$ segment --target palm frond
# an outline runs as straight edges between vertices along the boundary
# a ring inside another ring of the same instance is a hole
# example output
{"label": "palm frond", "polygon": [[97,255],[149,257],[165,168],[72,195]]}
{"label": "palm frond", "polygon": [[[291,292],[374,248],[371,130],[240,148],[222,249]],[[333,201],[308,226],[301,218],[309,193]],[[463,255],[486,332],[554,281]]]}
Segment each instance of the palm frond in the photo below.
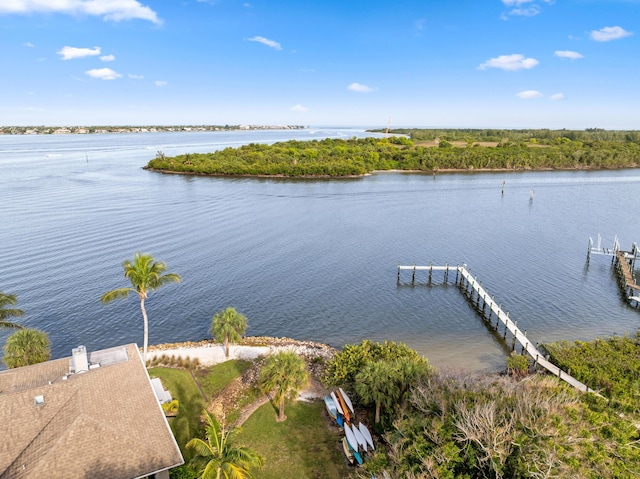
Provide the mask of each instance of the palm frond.
{"label": "palm frond", "polygon": [[7,328],[20,329],[24,329],[24,326],[14,322],[4,321],[0,320],[0,328]]}
{"label": "palm frond", "polygon": [[101,303],[105,304],[109,303],[117,299],[124,298],[128,297],[129,294],[132,290],[132,288],[121,288],[119,289],[113,290],[103,294],[101,298]]}

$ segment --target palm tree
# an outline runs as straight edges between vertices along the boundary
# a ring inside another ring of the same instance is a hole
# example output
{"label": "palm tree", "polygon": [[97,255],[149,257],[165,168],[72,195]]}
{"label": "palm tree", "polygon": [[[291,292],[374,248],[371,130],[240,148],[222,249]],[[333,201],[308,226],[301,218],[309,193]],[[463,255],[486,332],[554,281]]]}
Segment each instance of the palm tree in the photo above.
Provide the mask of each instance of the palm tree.
{"label": "palm tree", "polygon": [[17,297],[13,294],[6,294],[0,291],[0,327],[21,329],[24,327],[16,322],[7,321],[8,318],[13,317],[20,317],[24,315],[24,311],[16,308],[8,308],[5,306],[15,306],[17,303]]}
{"label": "palm tree", "polygon": [[391,363],[386,361],[377,361],[367,363],[356,376],[354,385],[356,393],[360,396],[364,404],[375,404],[375,423],[379,423],[381,411],[383,407],[389,407],[396,400],[399,393],[397,385],[397,372]]}
{"label": "palm tree", "polygon": [[229,357],[229,343],[238,341],[245,334],[247,326],[247,318],[243,315],[239,313],[233,307],[229,307],[218,313],[212,319],[212,323],[211,330],[213,335],[217,341],[224,342],[225,352],[226,359]]}
{"label": "palm tree", "polygon": [[145,302],[150,291],[158,289],[167,283],[178,282],[182,280],[178,274],[170,273],[165,273],[167,267],[165,263],[158,262],[149,254],[142,254],[137,252],[134,257],[133,261],[127,260],[123,262],[124,276],[130,280],[132,287],[116,289],[108,292],[102,295],[101,300],[103,304],[109,303],[116,299],[128,297],[129,293],[133,291],[139,296],[144,325],[143,361],[146,363],[146,355],[148,343],[148,319],[145,307]]}
{"label": "palm tree", "polygon": [[293,352],[287,351],[281,351],[270,356],[262,370],[260,380],[263,390],[268,391],[275,391],[274,399],[279,405],[279,409],[277,421],[283,421],[287,419],[284,413],[284,404],[286,396],[293,397],[308,384],[308,374],[304,359]]}
{"label": "palm tree", "polygon": [[40,363],[50,359],[50,343],[47,334],[40,330],[28,328],[22,328],[9,336],[4,348],[4,356],[3,361],[8,368],[15,368]]}
{"label": "palm tree", "polygon": [[261,468],[264,464],[264,459],[249,448],[232,445],[232,439],[236,429],[225,429],[210,412],[204,411],[206,439],[193,438],[185,445],[189,448],[194,449],[196,454],[190,465],[195,468],[201,479],[251,479],[251,468]]}

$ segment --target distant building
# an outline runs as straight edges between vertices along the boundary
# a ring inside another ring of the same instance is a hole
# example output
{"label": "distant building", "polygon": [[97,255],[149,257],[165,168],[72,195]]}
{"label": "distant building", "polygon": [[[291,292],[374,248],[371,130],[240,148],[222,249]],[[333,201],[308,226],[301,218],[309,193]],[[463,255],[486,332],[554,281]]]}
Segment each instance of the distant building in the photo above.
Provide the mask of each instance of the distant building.
{"label": "distant building", "polygon": [[47,478],[81,478],[130,479],[148,477],[159,479],[168,477],[168,470],[185,463],[155,393],[136,344],[129,345],[88,353],[82,346],[74,349],[72,358],[60,359],[0,372],[0,421],[2,433],[0,439],[0,479]]}

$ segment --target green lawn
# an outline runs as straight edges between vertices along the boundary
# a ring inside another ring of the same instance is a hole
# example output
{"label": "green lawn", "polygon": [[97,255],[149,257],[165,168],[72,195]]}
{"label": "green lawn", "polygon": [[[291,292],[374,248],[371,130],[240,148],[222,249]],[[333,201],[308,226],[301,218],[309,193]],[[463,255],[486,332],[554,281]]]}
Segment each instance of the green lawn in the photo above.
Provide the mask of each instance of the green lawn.
{"label": "green lawn", "polygon": [[191,451],[186,450],[185,445],[192,438],[200,435],[201,428],[199,420],[205,406],[205,402],[202,395],[189,371],[179,369],[160,367],[148,369],[150,377],[157,377],[161,378],[165,388],[169,390],[173,398],[179,400],[179,408],[177,416],[169,419],[169,423],[186,462],[191,458]]}
{"label": "green lawn", "polygon": [[341,435],[336,428],[327,427],[323,401],[301,402],[287,404],[285,410],[287,420],[280,423],[276,422],[276,412],[270,402],[259,408],[245,423],[236,438],[237,443],[248,446],[265,458],[265,467],[254,474],[254,479],[280,479],[286,477],[301,479],[311,478],[338,479],[347,477],[351,469],[347,466],[341,447]]}
{"label": "green lawn", "polygon": [[235,379],[239,377],[248,369],[252,366],[252,362],[244,360],[229,360],[207,369],[200,369],[195,371],[196,378],[208,400],[210,400],[220,393],[221,391]]}

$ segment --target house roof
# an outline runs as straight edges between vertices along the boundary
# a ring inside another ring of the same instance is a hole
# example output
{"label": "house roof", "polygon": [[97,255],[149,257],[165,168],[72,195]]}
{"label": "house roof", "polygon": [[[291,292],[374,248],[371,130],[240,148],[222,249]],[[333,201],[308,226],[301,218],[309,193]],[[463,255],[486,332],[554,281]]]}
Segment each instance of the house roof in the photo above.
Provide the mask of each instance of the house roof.
{"label": "house roof", "polygon": [[74,359],[66,358],[0,372],[0,479],[16,479],[38,477],[55,477],[127,479],[142,477],[183,464],[181,454],[156,396],[136,344],[131,344],[89,354],[89,371],[71,374]]}

